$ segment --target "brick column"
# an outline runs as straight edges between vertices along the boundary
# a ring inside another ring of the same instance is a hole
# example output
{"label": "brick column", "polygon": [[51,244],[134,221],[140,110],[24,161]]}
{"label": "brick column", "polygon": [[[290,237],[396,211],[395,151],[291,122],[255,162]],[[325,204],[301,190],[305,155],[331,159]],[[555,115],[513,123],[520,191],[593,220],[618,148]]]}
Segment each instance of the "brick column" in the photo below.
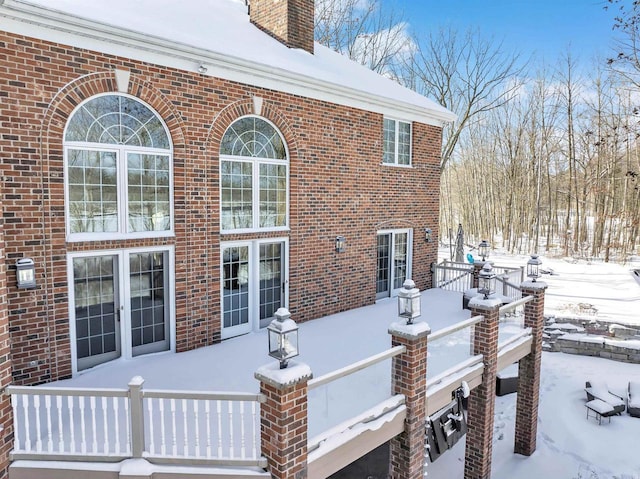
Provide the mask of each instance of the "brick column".
{"label": "brick column", "polygon": [[393,479],[420,479],[424,478],[426,434],[426,383],[427,361],[427,338],[431,331],[427,323],[419,322],[409,325],[402,323],[394,323],[390,326],[388,331],[392,336],[392,346],[406,346],[406,352],[393,358],[392,367],[392,390],[394,394],[404,394],[406,401],[407,413],[404,432],[391,440],[389,471],[389,477]]}
{"label": "brick column", "polygon": [[544,301],[547,285],[542,282],[529,282],[522,283],[523,296],[533,296],[534,299],[524,305],[524,311],[525,317],[524,326],[532,329],[532,340],[531,353],[519,361],[519,369],[514,451],[515,453],[530,456],[536,449],[536,444],[541,363],[542,349],[542,338],[544,323]]}
{"label": "brick column", "polygon": [[480,260],[473,262],[473,271],[472,288],[478,288],[479,286],[479,274],[486,262]]}
{"label": "brick column", "polygon": [[292,361],[286,369],[280,369],[278,363],[269,364],[258,369],[255,373],[255,378],[260,381],[260,392],[265,395],[266,401],[261,406],[261,449],[268,462],[268,469],[273,479],[307,479],[307,381],[312,378],[312,372],[306,364],[298,363]]}
{"label": "brick column", "polygon": [[484,359],[484,370],[481,384],[471,391],[468,402],[468,430],[466,440],[464,479],[487,479],[491,477],[492,444],[494,420],[498,346],[498,327],[500,300],[490,298],[486,300],[479,294],[468,303],[473,316],[480,315],[484,316],[484,320],[475,325],[473,351],[474,355],[482,354]]}

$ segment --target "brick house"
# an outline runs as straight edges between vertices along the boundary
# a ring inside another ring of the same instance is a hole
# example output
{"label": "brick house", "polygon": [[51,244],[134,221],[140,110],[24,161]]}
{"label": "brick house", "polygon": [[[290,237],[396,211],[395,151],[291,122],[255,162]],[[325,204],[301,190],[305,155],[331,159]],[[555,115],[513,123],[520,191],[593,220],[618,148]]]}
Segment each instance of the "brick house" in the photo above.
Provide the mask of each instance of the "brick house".
{"label": "brick house", "polygon": [[[103,362],[157,352],[190,350],[265,327],[278,307],[287,306],[296,320],[305,321],[393,296],[408,276],[422,289],[431,287],[430,264],[436,260],[439,200],[439,165],[442,125],[454,116],[433,102],[313,42],[313,0],[252,0],[250,10],[243,0],[181,1],[161,10],[151,1],[4,0],[0,5],[0,91],[2,210],[0,281],[3,372],[3,383],[35,384],[66,377]],[[35,288],[17,288],[16,261],[30,257],[35,265]]]}

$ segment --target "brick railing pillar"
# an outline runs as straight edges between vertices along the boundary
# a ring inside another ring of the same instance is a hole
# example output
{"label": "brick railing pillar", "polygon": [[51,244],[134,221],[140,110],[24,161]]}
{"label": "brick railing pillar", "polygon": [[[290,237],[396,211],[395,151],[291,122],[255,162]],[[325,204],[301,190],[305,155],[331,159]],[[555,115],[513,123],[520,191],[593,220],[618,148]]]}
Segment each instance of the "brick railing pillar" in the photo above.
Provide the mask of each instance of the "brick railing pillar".
{"label": "brick railing pillar", "polygon": [[532,329],[532,340],[531,353],[526,356],[519,361],[519,372],[517,390],[517,401],[514,452],[527,456],[531,455],[536,449],[541,359],[542,353],[542,338],[544,323],[544,301],[547,285],[542,282],[529,282],[521,284],[523,296],[533,296],[534,299],[524,305],[524,327]]}
{"label": "brick railing pillar", "polygon": [[429,325],[423,321],[409,325],[402,323],[392,323],[388,330],[392,337],[392,347],[401,345],[407,347],[405,352],[393,358],[392,365],[392,390],[394,394],[404,394],[407,411],[404,432],[392,439],[390,449],[389,477],[393,479],[422,479],[424,475],[426,438],[426,385],[427,359],[427,338],[430,332]]}
{"label": "brick railing pillar", "polygon": [[471,391],[468,402],[468,428],[466,440],[464,479],[488,479],[491,475],[492,444],[494,420],[496,381],[497,370],[499,309],[502,304],[500,300],[490,298],[486,300],[479,294],[468,303],[473,316],[480,315],[484,316],[484,320],[475,325],[473,348],[473,355],[483,355],[484,367],[482,383]]}
{"label": "brick railing pillar", "polygon": [[261,450],[268,462],[268,469],[273,479],[307,479],[307,404],[308,380],[312,378],[312,372],[307,364],[297,363],[292,361],[286,369],[280,369],[278,363],[269,364],[258,369],[255,373],[255,378],[260,381],[260,392],[266,397],[266,401],[261,405],[260,419],[261,423]]}

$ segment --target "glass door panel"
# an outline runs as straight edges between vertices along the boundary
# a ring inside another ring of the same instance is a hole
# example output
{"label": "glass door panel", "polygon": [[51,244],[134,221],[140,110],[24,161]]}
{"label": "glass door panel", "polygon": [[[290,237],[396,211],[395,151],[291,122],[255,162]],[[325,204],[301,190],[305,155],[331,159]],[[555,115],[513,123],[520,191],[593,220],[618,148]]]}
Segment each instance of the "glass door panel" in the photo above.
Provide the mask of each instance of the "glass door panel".
{"label": "glass door panel", "polygon": [[278,242],[276,243],[263,243],[259,245],[259,296],[260,300],[259,309],[260,327],[266,327],[272,320],[276,311],[283,305],[284,287],[284,243]]}
{"label": "glass door panel", "polygon": [[407,278],[408,254],[408,233],[395,233],[393,236],[393,290],[392,295],[397,294],[398,290],[402,288],[404,282]]}
{"label": "glass door panel", "polygon": [[76,351],[78,370],[83,370],[121,356],[120,331],[120,308],[117,278],[118,278],[118,267],[117,256],[113,255],[90,257],[73,258],[74,311],[75,321]]}
{"label": "glass door panel", "polygon": [[222,334],[223,338],[245,333],[251,331],[249,303],[249,246],[223,247],[223,314]]}
{"label": "glass door panel", "polygon": [[391,296],[390,295],[390,284],[391,272],[390,268],[391,246],[391,233],[377,234],[377,268],[376,291],[376,298],[379,299]]}
{"label": "glass door panel", "polygon": [[170,343],[167,284],[168,286],[167,252],[149,252],[133,253],[129,255],[130,311],[130,321],[132,356],[154,352],[170,350]]}

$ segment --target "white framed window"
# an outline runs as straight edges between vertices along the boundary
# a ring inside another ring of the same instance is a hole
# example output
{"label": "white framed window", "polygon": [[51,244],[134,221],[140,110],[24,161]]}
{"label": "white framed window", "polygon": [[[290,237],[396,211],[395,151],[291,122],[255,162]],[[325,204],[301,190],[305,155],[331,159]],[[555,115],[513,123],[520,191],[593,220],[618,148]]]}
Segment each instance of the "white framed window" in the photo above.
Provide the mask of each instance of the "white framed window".
{"label": "white framed window", "polygon": [[223,137],[220,150],[221,229],[224,233],[271,230],[286,230],[288,226],[289,180],[289,169],[287,148],[283,138],[277,129],[267,120],[252,115],[237,120],[228,128]]}
{"label": "white framed window", "polygon": [[383,163],[386,164],[404,166],[411,166],[411,146],[412,132],[411,123],[388,118],[384,118],[383,123]]}
{"label": "white framed window", "polygon": [[70,335],[72,347],[72,367],[74,373],[120,357],[128,358],[163,351],[175,351],[175,323],[174,248],[165,246],[115,250],[91,251],[67,254],[67,270],[69,285],[69,305]]}
{"label": "white framed window", "polygon": [[66,125],[64,139],[65,189],[66,228],[68,241],[88,241],[95,240],[168,236],[173,234],[173,157],[171,141],[165,125],[159,117],[151,108],[134,97],[120,94],[105,94],[90,98],[75,109]]}

